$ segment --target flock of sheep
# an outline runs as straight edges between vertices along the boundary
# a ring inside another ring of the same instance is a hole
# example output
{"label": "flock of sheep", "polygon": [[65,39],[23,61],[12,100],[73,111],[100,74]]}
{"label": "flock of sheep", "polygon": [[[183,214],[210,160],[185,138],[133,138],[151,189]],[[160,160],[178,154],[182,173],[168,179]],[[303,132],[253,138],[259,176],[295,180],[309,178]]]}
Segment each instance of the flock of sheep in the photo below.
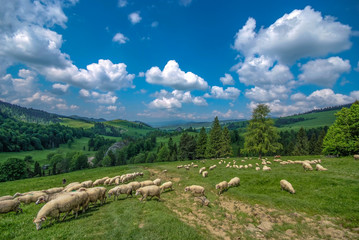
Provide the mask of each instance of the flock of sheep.
{"label": "flock of sheep", "polygon": [[[161,185],[161,179],[147,180],[139,182],[134,180],[139,176],[143,177],[143,172],[134,172],[110,178],[106,177],[93,181],[91,180],[71,183],[64,187],[58,187],[40,191],[34,191],[23,193],[17,193],[13,196],[6,196],[0,197],[0,213],[14,212],[18,213],[22,211],[20,204],[26,204],[35,203],[37,204],[46,203],[39,211],[36,217],[33,221],[36,225],[37,230],[41,229],[42,223],[48,218],[60,220],[60,214],[65,213],[62,219],[63,220],[72,212],[77,217],[79,212],[83,213],[88,209],[90,204],[96,204],[99,200],[101,205],[105,204],[106,199],[113,196],[116,201],[121,194],[126,194],[126,198],[134,193],[142,196],[140,202],[149,197],[151,198],[156,197],[160,200],[160,193],[168,189],[173,191],[173,183],[170,181],[166,182]],[[326,171],[327,169],[320,165],[321,160],[303,161],[294,161],[290,160],[284,161],[276,157],[273,161],[278,162],[282,165],[293,164],[301,164],[306,172],[313,170],[311,165],[316,164],[316,171]],[[227,161],[221,158],[218,163],[219,165],[226,164],[226,168],[248,169],[256,166],[255,170],[260,170],[260,163],[245,164],[247,160],[251,160],[253,158],[245,158],[239,162],[239,160]],[[209,201],[205,195],[205,188],[199,185],[185,186],[185,192],[190,192],[195,196],[195,200],[205,206],[209,206]],[[228,181],[222,181],[214,186],[220,195],[231,187],[236,187],[240,185],[240,177],[235,177]],[[282,179],[280,182],[280,188],[294,194],[295,192],[293,186],[286,180]],[[270,171],[271,169],[268,165],[272,164],[267,158],[261,159],[262,171]],[[190,164],[177,166],[177,170],[183,168],[187,170],[191,168],[198,168],[198,165],[193,163]],[[201,167],[198,173],[207,178],[209,174],[205,167]],[[109,186],[117,185],[109,190],[99,185]],[[210,171],[215,169],[217,165],[213,165],[208,168]],[[205,159],[200,162],[205,163]],[[167,170],[162,171],[167,173]]]}

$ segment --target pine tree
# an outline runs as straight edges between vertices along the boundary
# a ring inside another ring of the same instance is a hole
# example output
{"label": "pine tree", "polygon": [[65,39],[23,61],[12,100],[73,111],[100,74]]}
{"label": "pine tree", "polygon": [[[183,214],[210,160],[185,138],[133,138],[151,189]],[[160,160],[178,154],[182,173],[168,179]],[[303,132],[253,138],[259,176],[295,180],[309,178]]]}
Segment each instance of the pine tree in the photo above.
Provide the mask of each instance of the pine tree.
{"label": "pine tree", "polygon": [[209,158],[213,158],[213,157],[217,158],[221,156],[221,146],[222,132],[220,124],[217,116],[216,116],[213,122],[212,127],[209,134],[209,139],[207,144],[206,153],[206,157]]}
{"label": "pine tree", "polygon": [[232,156],[233,153],[231,143],[230,133],[227,127],[224,127],[222,132],[221,147],[221,157],[227,157]]}
{"label": "pine tree", "polygon": [[322,153],[323,145],[323,141],[325,137],[326,133],[324,129],[319,133],[318,139],[315,145],[315,148],[314,153],[316,154],[320,154]]}
{"label": "pine tree", "polygon": [[40,165],[36,160],[34,167],[34,176],[41,176],[41,169]]}
{"label": "pine tree", "polygon": [[261,159],[262,154],[266,154],[268,152],[274,153],[282,148],[282,145],[278,141],[279,135],[272,119],[269,118],[268,115],[270,111],[269,107],[264,104],[259,104],[253,111],[252,118],[249,122],[245,136],[244,151],[248,154],[258,154]]}
{"label": "pine tree", "polygon": [[186,132],[184,132],[181,136],[180,140],[179,149],[179,155],[180,159],[185,160],[192,160],[195,158],[196,148],[196,142],[194,137],[190,135]]}
{"label": "pine tree", "polygon": [[196,148],[196,157],[197,159],[201,159],[205,158],[206,149],[207,145],[207,136],[206,131],[204,127],[202,127],[199,134],[197,141]]}
{"label": "pine tree", "polygon": [[295,146],[294,147],[293,155],[308,155],[309,153],[309,144],[306,132],[304,129],[305,128],[300,128],[300,129],[298,132]]}
{"label": "pine tree", "polygon": [[315,151],[317,143],[317,137],[315,133],[312,133],[311,137],[309,141],[309,154],[313,155],[316,154]]}

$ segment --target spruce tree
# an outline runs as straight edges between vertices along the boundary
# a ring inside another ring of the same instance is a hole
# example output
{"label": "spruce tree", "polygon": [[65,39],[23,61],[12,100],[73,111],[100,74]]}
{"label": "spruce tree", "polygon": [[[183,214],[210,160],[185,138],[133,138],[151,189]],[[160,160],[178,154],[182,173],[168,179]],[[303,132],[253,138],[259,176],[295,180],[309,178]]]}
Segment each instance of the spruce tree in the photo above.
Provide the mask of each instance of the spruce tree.
{"label": "spruce tree", "polygon": [[298,132],[296,140],[296,143],[294,147],[293,155],[308,155],[309,153],[309,144],[306,132],[304,129],[305,128],[300,128],[300,130]]}
{"label": "spruce tree", "polygon": [[322,153],[323,145],[323,141],[325,137],[326,133],[324,129],[319,133],[318,139],[316,143],[314,153],[316,154],[320,154]]}
{"label": "spruce tree", "polygon": [[205,158],[206,149],[207,145],[207,136],[206,131],[204,127],[202,127],[199,134],[197,141],[196,150],[196,157],[197,159],[201,159]]}
{"label": "spruce tree", "polygon": [[221,147],[221,157],[227,157],[232,156],[233,153],[231,144],[231,140],[230,133],[227,127],[224,127],[222,132]]}
{"label": "spruce tree", "polygon": [[252,118],[249,122],[245,135],[244,152],[248,154],[258,154],[261,159],[262,155],[268,152],[274,153],[282,148],[282,145],[278,142],[279,138],[279,135],[272,119],[268,117],[270,110],[268,106],[264,104],[259,104],[253,111]]}
{"label": "spruce tree", "polygon": [[311,137],[309,141],[309,154],[313,155],[317,153],[315,153],[317,142],[317,137],[315,133],[312,133]]}
{"label": "spruce tree", "polygon": [[212,127],[209,134],[209,138],[206,150],[206,157],[209,158],[214,158],[212,157],[219,158],[221,155],[221,148],[222,132],[220,124],[217,116],[216,116],[213,122]]}

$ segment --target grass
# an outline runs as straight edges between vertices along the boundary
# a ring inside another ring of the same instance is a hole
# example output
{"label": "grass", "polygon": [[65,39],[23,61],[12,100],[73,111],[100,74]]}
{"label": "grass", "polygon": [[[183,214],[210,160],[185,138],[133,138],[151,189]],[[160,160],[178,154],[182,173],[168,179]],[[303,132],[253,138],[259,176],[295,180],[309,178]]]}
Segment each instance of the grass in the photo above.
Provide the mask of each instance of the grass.
{"label": "grass", "polygon": [[139,126],[139,124],[137,123],[124,120],[113,120],[111,121],[104,122],[104,124],[111,126],[120,128],[124,130],[127,135],[134,136],[145,135],[149,132],[153,131],[155,129],[146,126],[142,126],[142,128],[137,128],[132,126]]}
{"label": "grass", "polygon": [[67,118],[61,118],[62,121],[59,123],[62,125],[75,128],[82,128],[86,129],[90,128],[94,126],[94,123],[86,122],[87,121],[78,120]]}
{"label": "grass", "polygon": [[[0,183],[0,196],[20,192],[44,189],[61,185],[62,178],[66,178],[69,182],[100,178],[106,176],[110,177],[134,171],[142,171],[146,174],[140,181],[147,179],[155,179],[157,175],[150,175],[150,169],[155,169],[159,172],[167,168],[166,176],[171,179],[179,178],[174,183],[174,191],[162,194],[163,202],[155,200],[140,203],[137,198],[122,199],[116,202],[110,201],[103,206],[91,208],[91,210],[75,219],[71,217],[66,221],[50,225],[46,223],[44,229],[38,232],[31,221],[41,207],[33,204],[23,207],[24,213],[19,215],[12,213],[0,215],[0,231],[3,239],[30,239],[37,238],[76,239],[97,239],[101,238],[118,239],[211,239],[212,235],[206,230],[197,225],[189,224],[182,220],[171,210],[172,206],[188,215],[195,214],[199,211],[208,218],[208,224],[215,226],[214,220],[220,223],[226,221],[225,210],[220,207],[220,199],[226,199],[230,202],[238,201],[252,205],[257,204],[269,209],[279,209],[289,216],[295,212],[304,213],[313,219],[319,220],[328,218],[333,218],[337,224],[349,228],[356,228],[359,224],[359,175],[359,162],[355,161],[350,157],[344,158],[325,158],[321,157],[323,166],[330,169],[326,172],[305,172],[300,165],[282,165],[273,162],[271,172],[255,171],[254,168],[243,170],[227,168],[223,164],[218,166],[218,160],[207,160],[204,164],[199,162],[199,167],[217,164],[217,168],[209,173],[209,178],[202,178],[198,173],[198,168],[191,168],[189,172],[184,169],[177,169],[176,165],[189,163],[191,161],[119,166],[119,167],[91,169],[52,176]],[[205,187],[207,197],[211,202],[211,208],[193,208],[193,200],[183,192],[184,187],[192,184],[198,184]],[[302,239],[310,229],[304,222],[298,222],[298,226],[294,224],[275,225],[272,231],[266,233],[265,237],[277,238],[279,233],[283,233],[288,229],[293,229]],[[238,175],[241,180],[241,186],[229,189],[219,198],[214,187],[218,182],[229,179]],[[230,220],[230,227],[248,224],[248,215],[238,210],[234,213],[239,221]],[[297,192],[293,195],[280,190],[279,182],[282,178],[290,181]],[[290,159],[294,160],[315,159],[321,156],[314,156],[294,157],[282,157],[282,160]],[[237,158],[237,165],[260,162],[254,158],[243,163]],[[243,236],[248,239],[255,238],[246,231]],[[252,221],[256,226],[260,222]],[[233,232],[232,238],[238,236]],[[321,237],[316,233],[317,238]]]}

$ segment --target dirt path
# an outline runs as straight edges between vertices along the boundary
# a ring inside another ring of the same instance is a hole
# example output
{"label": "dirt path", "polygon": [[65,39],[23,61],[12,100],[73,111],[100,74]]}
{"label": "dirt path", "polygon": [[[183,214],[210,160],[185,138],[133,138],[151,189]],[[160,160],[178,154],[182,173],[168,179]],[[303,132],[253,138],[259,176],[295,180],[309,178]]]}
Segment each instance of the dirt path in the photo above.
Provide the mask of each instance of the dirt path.
{"label": "dirt path", "polygon": [[[175,191],[168,193],[163,193],[164,203],[170,210],[176,213],[183,222],[200,229],[210,234],[217,239],[359,239],[359,233],[351,231],[335,224],[336,219],[325,216],[309,216],[304,213],[291,212],[268,208],[257,204],[253,205],[239,201],[231,199],[223,195],[218,197],[210,203],[210,207],[202,206],[194,201],[194,197],[182,191],[185,186],[181,183],[180,175],[175,175],[163,172],[157,169],[149,169],[151,175],[161,178],[163,182],[170,181],[174,182]],[[165,198],[166,194],[171,197]]]}

